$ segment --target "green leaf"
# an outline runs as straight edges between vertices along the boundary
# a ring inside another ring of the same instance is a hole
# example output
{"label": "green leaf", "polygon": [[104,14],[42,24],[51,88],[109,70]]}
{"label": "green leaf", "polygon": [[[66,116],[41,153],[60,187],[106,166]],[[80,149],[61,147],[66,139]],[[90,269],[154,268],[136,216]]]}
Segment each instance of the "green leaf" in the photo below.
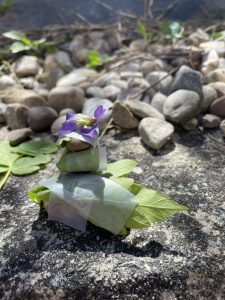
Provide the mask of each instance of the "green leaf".
{"label": "green leaf", "polygon": [[3,36],[13,40],[22,41],[23,39],[27,39],[26,35],[23,32],[19,31],[13,31],[15,30],[3,33]]}
{"label": "green leaf", "polygon": [[9,48],[11,52],[15,54],[16,53],[18,53],[24,51],[30,50],[33,47],[31,46],[25,45],[21,42],[15,42],[9,47],[11,48]]}
{"label": "green leaf", "polygon": [[132,172],[136,165],[137,164],[136,161],[128,159],[125,159],[112,163],[107,164],[107,170],[103,172],[102,171],[102,175],[110,174],[111,176],[109,177],[113,178],[120,177],[128,174],[131,172]]}
{"label": "green leaf", "polygon": [[225,37],[225,32],[223,31],[221,32],[215,32],[212,36],[213,39],[215,40],[219,40]]}
{"label": "green leaf", "polygon": [[20,158],[13,164],[11,168],[11,172],[15,175],[24,175],[32,173],[39,170],[40,169],[40,165],[47,164],[49,161],[50,163],[51,158],[49,155],[45,155],[41,154],[34,157],[24,157]]}
{"label": "green leaf", "polygon": [[151,38],[152,38],[152,33],[148,31],[147,30],[145,24],[141,22],[140,21],[137,25],[137,30],[139,34],[140,34],[143,39],[147,40]]}
{"label": "green leaf", "polygon": [[109,60],[108,56],[104,56],[99,53],[96,51],[90,51],[87,57],[86,62],[86,66],[89,68],[96,68],[94,67],[102,66],[103,63]]}
{"label": "green leaf", "polygon": [[40,154],[51,154],[56,152],[57,151],[57,147],[55,143],[50,142],[42,140],[38,141],[33,141],[25,142],[16,147],[11,148],[13,149],[13,152],[25,155],[32,156],[36,156]]}
{"label": "green leaf", "polygon": [[178,204],[167,197],[156,191],[149,189],[139,187],[139,192],[137,192],[136,197],[138,199],[138,203],[130,217],[128,219],[125,226],[129,228],[134,228],[138,229],[148,227],[153,225],[154,223],[164,221],[169,217],[179,212],[186,211],[186,207]]}
{"label": "green leaf", "polygon": [[50,192],[46,187],[40,186],[35,186],[28,191],[28,195],[30,199],[38,204],[40,204],[42,201],[47,202],[49,201],[50,193]]}
{"label": "green leaf", "polygon": [[182,38],[184,30],[184,28],[177,22],[167,21],[163,21],[162,23],[161,21],[160,28],[161,32],[167,37],[172,38],[178,38],[176,39]]}

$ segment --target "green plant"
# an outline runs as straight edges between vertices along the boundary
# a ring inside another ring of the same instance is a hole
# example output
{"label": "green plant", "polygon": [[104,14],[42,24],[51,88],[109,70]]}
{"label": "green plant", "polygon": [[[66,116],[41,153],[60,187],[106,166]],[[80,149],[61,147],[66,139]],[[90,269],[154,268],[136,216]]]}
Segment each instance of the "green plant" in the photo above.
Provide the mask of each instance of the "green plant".
{"label": "green plant", "polygon": [[23,32],[17,31],[8,31],[10,32],[3,33],[3,36],[10,39],[15,41],[7,49],[13,53],[17,53],[25,51],[31,51],[39,54],[43,52],[53,52],[55,47],[54,48],[54,43],[50,42],[49,42],[44,38],[37,40],[30,40]]}
{"label": "green plant", "polygon": [[32,141],[23,143],[16,147],[11,147],[8,141],[0,141],[0,174],[2,174],[2,177],[0,181],[0,190],[1,190],[11,173],[15,175],[25,175],[30,174],[39,170],[43,166],[50,162],[51,158],[50,154],[56,152],[56,144],[44,141]]}
{"label": "green plant", "polygon": [[220,40],[225,38],[225,31],[220,31],[222,32],[214,32],[212,36],[213,39],[216,40]]}
{"label": "green plant", "polygon": [[160,24],[160,30],[163,35],[167,38],[172,39],[179,39],[183,37],[184,29],[180,24],[181,23],[170,21],[162,21]]}
{"label": "green plant", "polygon": [[101,66],[106,62],[109,61],[110,58],[108,56],[104,55],[102,55],[98,52],[93,50],[94,51],[90,51],[87,57],[86,62],[86,66],[89,68],[95,68]]}
{"label": "green plant", "polygon": [[3,0],[1,1],[0,2],[0,15],[3,15],[10,9],[14,2],[14,0]]}
{"label": "green plant", "polygon": [[148,31],[146,28],[145,24],[141,22],[140,21],[137,25],[137,30],[138,32],[144,40],[151,40],[153,36],[152,32]]}

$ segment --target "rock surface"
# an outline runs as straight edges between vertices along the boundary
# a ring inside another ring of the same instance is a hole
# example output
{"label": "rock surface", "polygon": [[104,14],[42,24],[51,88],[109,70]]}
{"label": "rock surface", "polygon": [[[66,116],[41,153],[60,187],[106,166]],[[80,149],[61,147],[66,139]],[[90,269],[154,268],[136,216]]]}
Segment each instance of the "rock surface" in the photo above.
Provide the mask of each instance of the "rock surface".
{"label": "rock surface", "polygon": [[150,118],[145,118],[140,122],[138,130],[140,135],[140,136],[146,145],[150,147],[151,149],[158,150],[162,148],[171,137],[174,132],[174,128],[173,125],[165,121],[160,119]]}
{"label": "rock surface", "polygon": [[[124,238],[116,237],[103,230],[90,225],[86,233],[81,234],[74,230],[57,222],[47,220],[46,214],[40,211],[39,207],[28,200],[26,190],[50,177],[56,170],[53,163],[43,170],[30,176],[22,177],[11,176],[1,193],[1,261],[1,273],[0,296],[3,300],[54,299],[66,300],[81,299],[167,299],[224,299],[224,220],[223,216],[224,202],[225,156],[206,135],[195,133],[183,133],[175,134],[172,142],[156,153],[140,145],[140,138],[131,132],[123,132],[112,130],[102,141],[107,145],[109,161],[124,158],[136,159],[142,172],[131,176],[147,187],[156,189],[168,195],[176,201],[191,208],[187,213],[177,215],[164,222],[144,230],[133,230]],[[213,137],[218,138],[217,132]]]}
{"label": "rock surface", "polygon": [[41,132],[48,131],[50,128],[52,124],[56,119],[58,115],[56,111],[53,108],[49,107],[44,107],[40,106],[42,107],[33,107],[29,109],[28,114],[28,124],[31,129],[36,132]]}
{"label": "rock surface", "polygon": [[155,108],[147,103],[136,100],[129,100],[125,101],[126,106],[130,109],[133,114],[142,119],[148,117],[156,118],[158,119],[165,120],[164,116]]}

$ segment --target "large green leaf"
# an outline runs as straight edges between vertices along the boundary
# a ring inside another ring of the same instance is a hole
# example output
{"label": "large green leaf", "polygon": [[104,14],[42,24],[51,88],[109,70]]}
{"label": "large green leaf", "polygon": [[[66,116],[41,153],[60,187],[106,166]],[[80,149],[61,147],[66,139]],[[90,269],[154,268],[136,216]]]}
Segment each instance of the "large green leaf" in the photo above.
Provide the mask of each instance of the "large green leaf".
{"label": "large green leaf", "polygon": [[9,50],[10,48],[11,52],[15,54],[16,53],[18,53],[24,51],[30,50],[33,47],[30,45],[26,45],[21,42],[15,42],[10,46]]}
{"label": "large green leaf", "polygon": [[112,163],[107,164],[107,170],[102,173],[102,175],[104,175],[109,174],[111,178],[115,178],[127,175],[128,174],[131,172],[132,172],[136,165],[137,164],[136,161],[128,159],[125,159]]}
{"label": "large green leaf", "polygon": [[27,38],[24,33],[20,31],[12,30],[13,31],[6,32],[2,34],[3,36],[13,40],[22,41],[23,39],[27,39]]}
{"label": "large green leaf", "polygon": [[51,154],[56,152],[57,148],[56,144],[54,143],[42,140],[38,141],[33,141],[25,142],[16,147],[13,147],[13,152],[25,155],[34,156],[41,154]]}
{"label": "large green leaf", "polygon": [[40,165],[47,164],[49,161],[50,163],[51,158],[49,155],[45,155],[41,154],[34,157],[24,157],[17,159],[13,165],[12,164],[11,172],[16,175],[24,175],[32,173],[39,170],[41,168]]}

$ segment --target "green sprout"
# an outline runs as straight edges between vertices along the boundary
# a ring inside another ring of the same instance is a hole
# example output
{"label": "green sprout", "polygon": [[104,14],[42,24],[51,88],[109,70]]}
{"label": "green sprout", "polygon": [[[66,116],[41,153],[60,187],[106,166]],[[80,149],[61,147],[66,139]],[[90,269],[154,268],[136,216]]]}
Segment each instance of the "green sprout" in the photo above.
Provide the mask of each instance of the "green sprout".
{"label": "green sprout", "polygon": [[90,51],[87,57],[86,62],[86,66],[89,68],[96,68],[102,66],[104,63],[109,61],[111,59],[107,56],[105,55],[101,55],[99,52],[92,50],[94,51]]}
{"label": "green sprout", "polygon": [[44,38],[37,40],[30,40],[23,32],[17,31],[8,31],[10,32],[3,33],[3,36],[10,39],[15,41],[10,45],[7,49],[13,53],[13,54],[26,51],[30,51],[39,54],[43,52],[53,52],[54,50],[54,44],[51,42],[49,42]]}
{"label": "green sprout", "polygon": [[146,28],[145,24],[141,22],[140,21],[137,25],[137,30],[138,32],[144,40],[151,40],[153,36],[152,32],[148,31]]}
{"label": "green sprout", "polygon": [[162,21],[160,25],[160,29],[161,33],[165,36],[165,38],[176,40],[174,39],[180,39],[182,38],[184,33],[184,28],[179,24],[181,23],[169,21]]}

